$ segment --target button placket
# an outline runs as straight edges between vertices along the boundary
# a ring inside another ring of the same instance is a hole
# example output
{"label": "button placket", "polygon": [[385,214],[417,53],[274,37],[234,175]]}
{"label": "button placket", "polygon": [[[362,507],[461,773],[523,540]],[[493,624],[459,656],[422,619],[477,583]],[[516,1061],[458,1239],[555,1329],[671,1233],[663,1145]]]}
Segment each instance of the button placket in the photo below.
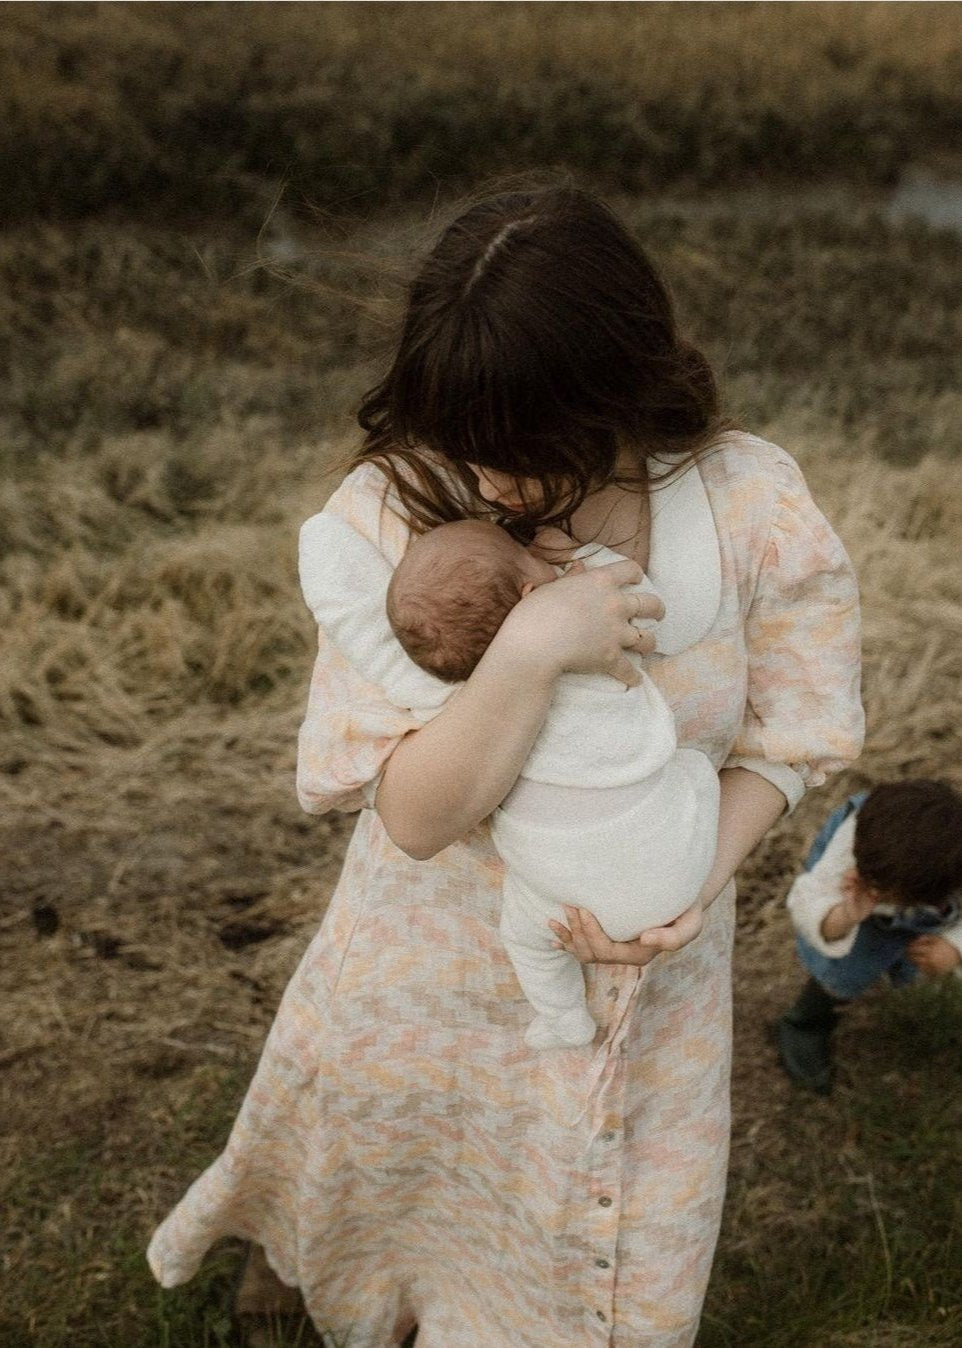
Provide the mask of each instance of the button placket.
{"label": "button placket", "polygon": [[609,1059],[601,1080],[590,1129],[587,1160],[588,1200],[593,1210],[587,1224],[589,1243],[585,1261],[586,1293],[583,1303],[586,1316],[594,1325],[596,1330],[604,1328],[610,1337],[614,1320],[614,1299],[616,1252],[622,1195],[622,1158],[623,1116],[626,1071],[624,1057],[617,1053]]}

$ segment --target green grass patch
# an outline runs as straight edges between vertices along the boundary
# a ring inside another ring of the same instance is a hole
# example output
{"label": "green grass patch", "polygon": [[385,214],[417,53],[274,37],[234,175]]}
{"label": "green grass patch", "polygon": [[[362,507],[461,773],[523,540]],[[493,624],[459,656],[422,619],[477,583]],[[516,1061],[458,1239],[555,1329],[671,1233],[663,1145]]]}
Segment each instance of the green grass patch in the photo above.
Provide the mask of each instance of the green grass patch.
{"label": "green grass patch", "polygon": [[832,1348],[836,1345],[928,1345],[948,1348],[962,1341],[962,1304],[957,1273],[962,1264],[962,1190],[955,1170],[962,1113],[962,984],[951,978],[884,995],[858,1011],[858,1024],[843,1034],[839,1049],[841,1084],[829,1102],[793,1089],[789,1106],[776,1112],[761,1102],[754,1113],[768,1124],[747,1166],[733,1169],[726,1217],[698,1348]]}
{"label": "green grass patch", "polygon": [[153,1097],[154,1127],[134,1126],[135,1144],[130,1150],[115,1143],[147,1100],[108,1104],[101,1116],[81,1119],[73,1137],[52,1136],[39,1121],[35,1141],[25,1137],[19,1161],[10,1168],[4,1185],[3,1204],[12,1221],[7,1233],[9,1260],[0,1335],[11,1348],[62,1348],[67,1343],[83,1348],[155,1348],[163,1343],[182,1348],[210,1348],[230,1342],[229,1306],[240,1253],[231,1248],[212,1257],[188,1289],[164,1295],[152,1280],[145,1258],[149,1216],[145,1212],[145,1191],[171,1190],[161,1177],[206,1166],[222,1146],[246,1082],[247,1067],[193,1072],[190,1093],[175,1104]]}

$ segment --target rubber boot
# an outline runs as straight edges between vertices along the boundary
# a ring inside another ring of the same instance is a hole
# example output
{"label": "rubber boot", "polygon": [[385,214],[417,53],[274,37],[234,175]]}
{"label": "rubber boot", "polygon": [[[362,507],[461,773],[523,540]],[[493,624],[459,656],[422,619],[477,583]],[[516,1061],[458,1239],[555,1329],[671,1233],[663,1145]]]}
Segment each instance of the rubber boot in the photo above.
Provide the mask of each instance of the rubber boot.
{"label": "rubber boot", "polygon": [[838,1018],[838,1009],[847,999],[838,998],[827,992],[814,978],[810,978],[792,1007],[779,1018],[775,1026],[775,1038],[782,1066],[793,1080],[819,1094],[826,1095],[831,1093],[834,1077],[834,1067],[831,1036]]}

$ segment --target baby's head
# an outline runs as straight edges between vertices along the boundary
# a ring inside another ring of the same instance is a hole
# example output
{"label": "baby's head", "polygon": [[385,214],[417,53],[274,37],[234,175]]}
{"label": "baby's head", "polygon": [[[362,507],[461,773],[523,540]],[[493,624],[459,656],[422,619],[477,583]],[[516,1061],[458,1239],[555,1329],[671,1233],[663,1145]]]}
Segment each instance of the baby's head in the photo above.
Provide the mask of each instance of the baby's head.
{"label": "baby's head", "polygon": [[855,865],[860,881],[897,907],[921,905],[940,906],[962,886],[962,796],[946,782],[918,779],[876,785],[856,815],[854,843]]}
{"label": "baby's head", "polygon": [[387,615],[393,631],[410,658],[419,666],[443,681],[454,683],[468,678],[511,609],[528,591],[557,577],[550,563],[540,560],[493,522],[464,520],[441,525],[414,539],[393,574],[387,593]]}

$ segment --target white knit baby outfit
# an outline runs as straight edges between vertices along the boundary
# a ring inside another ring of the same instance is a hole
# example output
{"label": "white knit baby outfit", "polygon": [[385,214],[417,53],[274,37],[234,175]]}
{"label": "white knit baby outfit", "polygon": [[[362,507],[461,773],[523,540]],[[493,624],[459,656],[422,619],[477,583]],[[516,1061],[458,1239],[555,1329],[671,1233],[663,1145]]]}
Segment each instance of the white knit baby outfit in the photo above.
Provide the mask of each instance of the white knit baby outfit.
{"label": "white knit baby outfit", "polygon": [[[627,655],[641,672],[641,682],[631,689],[608,675],[563,674],[557,681],[548,713],[515,787],[492,815],[492,839],[506,866],[500,931],[522,988],[538,1014],[524,1036],[532,1048],[572,1046],[591,1042],[597,1028],[587,1008],[581,963],[557,944],[548,918],[566,924],[563,903],[589,909],[612,940],[628,940],[673,920],[694,902],[714,860],[717,836],[719,783],[711,761],[699,750],[678,747],[672,713],[636,655]],[[607,548],[590,545],[573,554],[591,568],[621,559]],[[653,591],[648,580],[625,589]]]}
{"label": "white knit baby outfit", "polygon": [[[583,975],[578,960],[557,945],[548,918],[565,922],[564,902],[592,911],[612,940],[627,940],[674,919],[695,901],[715,857],[719,789],[716,769],[701,751],[678,747],[672,712],[634,653],[627,653],[642,675],[633,689],[606,675],[563,674],[557,681],[548,713],[516,785],[491,817],[492,838],[506,866],[501,933],[523,991],[537,1013],[524,1036],[532,1048],[573,1046],[591,1042],[597,1028],[587,1008]],[[312,573],[302,577],[306,599],[316,618],[343,654],[423,724],[433,718],[456,689],[415,666],[391,632],[383,605],[392,570],[381,553],[334,514],[309,519],[302,530],[302,554],[312,558]],[[654,627],[657,652],[668,654],[692,644],[717,612],[719,583],[717,545],[701,576],[709,591],[656,624],[638,621],[638,627]],[[624,559],[605,547],[588,543],[574,554],[590,568]],[[657,586],[647,577],[638,585],[623,588],[664,595],[670,584]],[[371,582],[381,572],[384,588]],[[698,476],[694,469],[678,481]]]}

